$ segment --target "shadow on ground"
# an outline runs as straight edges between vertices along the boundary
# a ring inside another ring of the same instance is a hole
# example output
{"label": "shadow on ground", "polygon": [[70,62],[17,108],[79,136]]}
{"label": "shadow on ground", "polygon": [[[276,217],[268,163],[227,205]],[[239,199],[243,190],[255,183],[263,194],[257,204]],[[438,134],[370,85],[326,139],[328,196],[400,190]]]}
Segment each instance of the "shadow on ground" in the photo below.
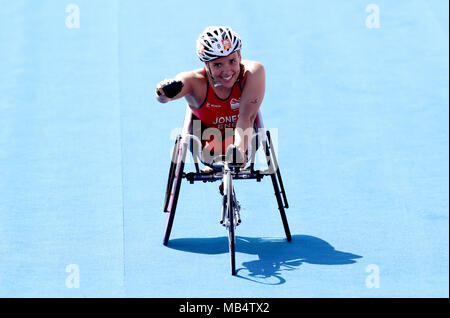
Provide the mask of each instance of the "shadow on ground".
{"label": "shadow on ground", "polygon": [[[236,260],[238,267],[236,276],[263,284],[282,284],[286,281],[282,276],[282,272],[295,270],[304,263],[323,265],[343,265],[356,263],[356,259],[361,258],[361,256],[346,252],[336,250],[331,244],[319,238],[305,235],[294,235],[289,243],[286,239],[266,238],[255,238],[236,236],[236,252],[257,255],[259,259],[242,263],[240,268],[238,254]],[[217,254],[228,253],[228,241],[227,237],[217,237],[215,238],[184,238],[170,240],[168,246],[170,248],[187,252],[203,254]]]}

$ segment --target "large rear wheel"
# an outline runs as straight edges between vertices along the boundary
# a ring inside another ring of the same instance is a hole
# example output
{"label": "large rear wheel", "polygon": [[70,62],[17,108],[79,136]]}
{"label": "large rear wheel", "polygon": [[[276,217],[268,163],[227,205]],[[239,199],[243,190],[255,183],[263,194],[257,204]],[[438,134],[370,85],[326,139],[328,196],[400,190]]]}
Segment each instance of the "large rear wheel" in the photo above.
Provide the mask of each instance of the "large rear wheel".
{"label": "large rear wheel", "polygon": [[175,142],[172,153],[168,177],[164,202],[164,212],[169,212],[167,209],[172,189],[175,172],[177,161],[178,148],[179,140],[181,139],[181,135],[178,135],[175,141]]}
{"label": "large rear wheel", "polygon": [[173,170],[173,178],[172,178],[170,194],[168,196],[165,211],[169,213],[167,220],[166,225],[163,243],[165,245],[169,244],[168,243],[172,228],[179,194],[182,181],[184,167],[187,148],[187,143],[181,143],[181,139],[178,144],[182,145],[177,150],[177,155],[176,164]]}
{"label": "large rear wheel", "polygon": [[268,138],[265,142],[265,148],[266,156],[268,167],[271,172],[270,176],[271,178],[281,218],[287,240],[289,243],[292,239],[285,211],[285,208],[288,208],[287,198],[286,195],[281,177],[281,174],[279,169],[277,160],[271,139],[269,131],[266,132]]}

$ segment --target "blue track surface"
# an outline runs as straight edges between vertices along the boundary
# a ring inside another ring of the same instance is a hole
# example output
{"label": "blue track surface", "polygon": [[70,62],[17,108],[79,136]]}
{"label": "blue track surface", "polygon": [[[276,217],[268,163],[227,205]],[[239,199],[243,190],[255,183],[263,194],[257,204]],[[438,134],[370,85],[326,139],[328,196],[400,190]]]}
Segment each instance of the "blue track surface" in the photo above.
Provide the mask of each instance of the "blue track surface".
{"label": "blue track surface", "polygon": [[[378,1],[380,28],[369,28],[366,23],[368,2],[346,1],[226,1],[219,4],[196,1],[73,1],[79,8],[80,28],[66,27],[68,1],[4,1],[0,9],[0,297],[449,297],[449,41],[448,1]],[[287,215],[294,241],[286,242],[270,180],[236,183],[237,194],[242,206],[243,224],[237,228],[237,278],[230,275],[226,231],[219,225],[220,199],[216,184],[183,184],[169,247],[161,245],[167,216],[161,212],[175,128],[181,127],[186,103],[182,101],[161,105],[154,100],[154,84],[181,71],[202,67],[194,54],[196,36],[208,25],[230,25],[243,37],[243,57],[262,62],[266,67],[267,87],[262,109],[266,126],[277,132],[279,161],[290,205]],[[79,286],[70,285],[72,263],[78,268]]]}

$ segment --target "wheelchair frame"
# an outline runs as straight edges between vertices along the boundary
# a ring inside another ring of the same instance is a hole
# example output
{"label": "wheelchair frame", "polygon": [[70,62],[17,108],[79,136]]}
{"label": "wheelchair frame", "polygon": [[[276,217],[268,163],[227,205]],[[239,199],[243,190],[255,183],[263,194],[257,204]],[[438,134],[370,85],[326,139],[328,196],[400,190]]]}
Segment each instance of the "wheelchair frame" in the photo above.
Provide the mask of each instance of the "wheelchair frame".
{"label": "wheelchair frame", "polygon": [[[168,245],[178,201],[182,180],[185,179],[191,184],[199,181],[206,182],[214,182],[222,179],[224,183],[226,175],[230,175],[231,180],[227,183],[232,187],[224,192],[228,194],[232,195],[231,200],[236,201],[232,180],[255,179],[258,183],[266,176],[270,176],[287,240],[289,243],[292,239],[285,211],[289,206],[280,171],[275,153],[269,131],[265,129],[262,117],[261,111],[258,112],[255,122],[258,131],[257,135],[265,153],[268,169],[262,171],[254,169],[254,162],[256,150],[252,152],[249,161],[250,164],[248,168],[240,169],[238,168],[230,169],[227,164],[221,170],[207,173],[200,171],[198,160],[203,161],[193,153],[195,172],[184,172],[185,162],[187,153],[193,142],[199,143],[200,141],[192,135],[193,123],[193,114],[188,105],[187,107],[182,132],[177,137],[173,148],[164,202],[164,212],[168,213],[163,243],[164,245]],[[232,255],[232,275],[236,274],[234,262],[234,231],[236,224],[231,216],[231,224],[232,240],[229,232],[230,244],[230,251]],[[231,198],[227,194],[227,199],[224,197],[222,209],[228,210],[237,207],[229,202],[227,206],[225,202]],[[221,224],[224,221],[222,216]]]}

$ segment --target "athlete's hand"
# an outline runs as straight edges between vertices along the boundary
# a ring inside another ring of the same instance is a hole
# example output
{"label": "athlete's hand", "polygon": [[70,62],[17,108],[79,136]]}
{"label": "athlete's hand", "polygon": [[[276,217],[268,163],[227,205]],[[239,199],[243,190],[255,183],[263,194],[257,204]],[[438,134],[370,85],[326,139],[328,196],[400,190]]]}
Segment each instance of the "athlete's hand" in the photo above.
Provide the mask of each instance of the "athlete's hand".
{"label": "athlete's hand", "polygon": [[183,82],[172,79],[166,79],[162,81],[156,86],[155,96],[160,103],[165,103],[169,101],[170,99],[175,97],[182,89],[183,87]]}
{"label": "athlete's hand", "polygon": [[238,150],[241,154],[242,158],[243,156],[243,161],[241,165],[240,164],[240,168],[243,168],[241,169],[245,168],[246,164],[247,164],[248,160],[246,153],[243,151],[241,150],[243,149],[238,148]]}
{"label": "athlete's hand", "polygon": [[165,103],[169,101],[169,99],[162,88],[170,82],[170,80],[168,79],[164,79],[164,80],[157,84],[156,87],[155,96],[158,101],[162,103]]}
{"label": "athlete's hand", "polygon": [[234,166],[237,166],[241,168],[244,168],[247,162],[247,158],[244,152],[235,145],[231,144],[232,145],[229,145],[226,151],[226,159],[228,163]]}

